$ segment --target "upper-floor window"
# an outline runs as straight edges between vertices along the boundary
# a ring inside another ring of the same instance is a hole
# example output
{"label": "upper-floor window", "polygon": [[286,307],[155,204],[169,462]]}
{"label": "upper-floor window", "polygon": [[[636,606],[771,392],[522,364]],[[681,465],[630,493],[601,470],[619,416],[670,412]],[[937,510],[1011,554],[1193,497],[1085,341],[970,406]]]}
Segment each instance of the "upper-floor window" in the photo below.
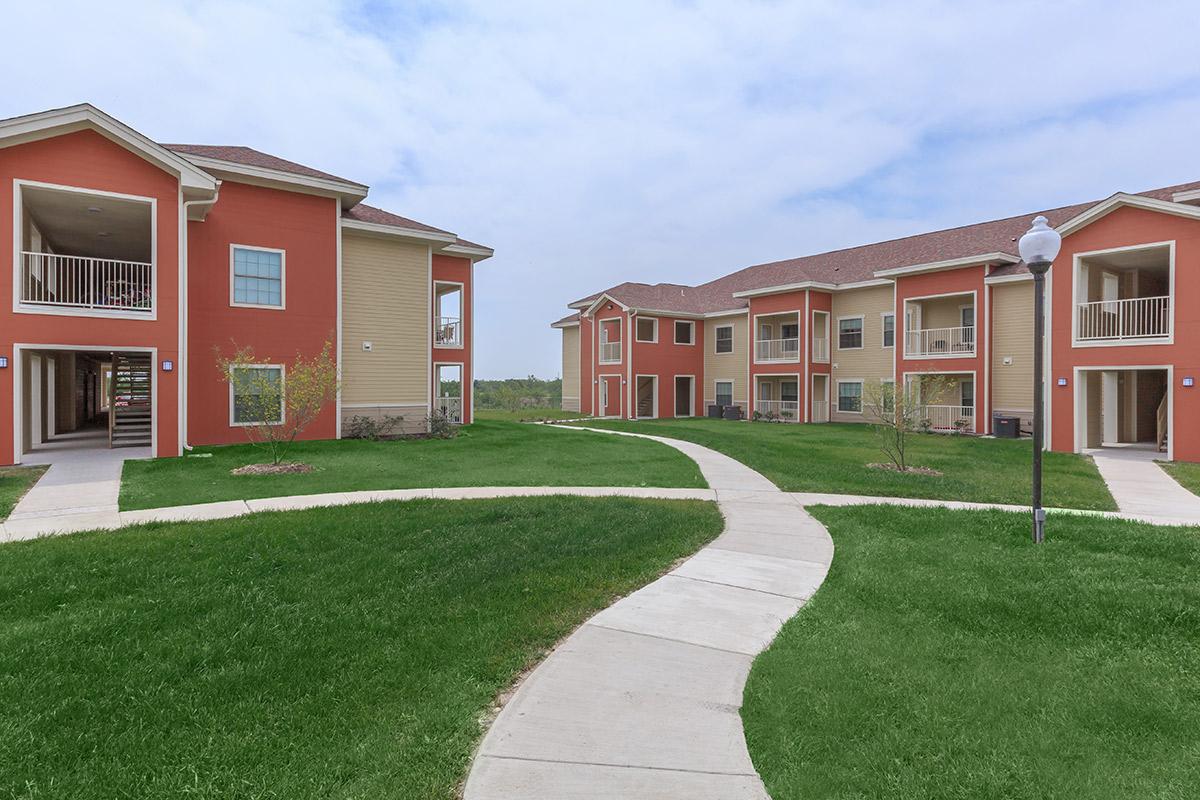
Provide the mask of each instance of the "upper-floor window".
{"label": "upper-floor window", "polygon": [[635,337],[637,342],[652,343],[658,342],[658,319],[651,317],[638,317],[636,321]]}
{"label": "upper-floor window", "polygon": [[889,348],[894,346],[895,338],[895,313],[886,313],[882,315],[882,347]]}
{"label": "upper-floor window", "polygon": [[285,276],[285,254],[283,250],[237,245],[231,245],[231,305],[264,308],[283,308],[285,300],[284,292]]}
{"label": "upper-floor window", "polygon": [[960,309],[960,321],[961,327],[966,328],[974,327],[975,323],[975,311],[973,306],[962,306]]}
{"label": "upper-floor window", "polygon": [[839,349],[863,349],[863,317],[839,318],[839,338],[838,343]]}
{"label": "upper-floor window", "polygon": [[715,328],[715,353],[720,354],[725,354],[732,353],[734,348],[734,329],[732,325],[723,325]]}
{"label": "upper-floor window", "polygon": [[694,322],[688,321],[677,321],[674,324],[674,340],[675,344],[684,345],[690,345],[694,344]]}

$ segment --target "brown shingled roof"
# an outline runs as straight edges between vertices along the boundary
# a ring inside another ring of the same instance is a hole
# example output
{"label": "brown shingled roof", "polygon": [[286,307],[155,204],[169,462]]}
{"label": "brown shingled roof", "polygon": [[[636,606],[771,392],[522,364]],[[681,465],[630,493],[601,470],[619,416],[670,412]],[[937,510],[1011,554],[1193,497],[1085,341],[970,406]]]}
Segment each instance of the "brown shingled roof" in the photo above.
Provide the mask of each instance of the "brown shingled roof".
{"label": "brown shingled roof", "polygon": [[314,178],[361,185],[356,182],[243,146],[200,145],[182,144],[163,144],[162,146],[185,157],[189,155],[220,160],[250,166],[274,170]]}
{"label": "brown shingled roof", "polygon": [[342,218],[368,223],[421,231],[449,235],[455,235],[451,232],[421,223],[364,203],[359,203],[342,213]]}
{"label": "brown shingled roof", "polygon": [[[838,285],[872,280],[876,271],[1003,252],[1018,258],[1017,241],[1037,214],[1044,214],[1052,226],[1058,226],[1101,201],[1073,205],[818,254],[751,266],[699,286],[691,287],[674,284],[623,283],[577,301],[590,301],[605,293],[628,306],[641,309],[699,313],[746,308],[746,299],[733,297],[734,293],[811,281]],[[1200,181],[1143,192],[1141,196],[1170,201],[1176,193],[1200,188]],[[1023,263],[998,267],[993,274],[1011,274],[1027,272]]]}

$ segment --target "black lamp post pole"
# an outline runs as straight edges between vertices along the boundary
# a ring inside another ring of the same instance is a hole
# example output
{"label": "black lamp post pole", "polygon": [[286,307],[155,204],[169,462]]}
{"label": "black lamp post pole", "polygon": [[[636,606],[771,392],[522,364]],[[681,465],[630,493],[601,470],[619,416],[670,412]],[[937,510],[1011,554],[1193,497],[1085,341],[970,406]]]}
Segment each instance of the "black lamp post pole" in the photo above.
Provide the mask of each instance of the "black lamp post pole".
{"label": "black lamp post pole", "polygon": [[1045,274],[1050,266],[1050,262],[1035,262],[1028,265],[1034,279],[1034,382],[1033,459],[1032,492],[1033,527],[1033,541],[1037,544],[1044,542],[1044,530],[1045,512],[1042,506],[1042,474],[1044,439],[1044,405],[1045,393],[1044,378],[1045,302]]}

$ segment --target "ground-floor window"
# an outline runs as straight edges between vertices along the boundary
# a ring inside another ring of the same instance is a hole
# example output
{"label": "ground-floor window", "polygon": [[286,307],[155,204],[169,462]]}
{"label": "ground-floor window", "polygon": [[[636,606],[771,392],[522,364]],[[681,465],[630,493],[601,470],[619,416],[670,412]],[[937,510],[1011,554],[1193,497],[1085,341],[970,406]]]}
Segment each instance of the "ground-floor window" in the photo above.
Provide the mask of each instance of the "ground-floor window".
{"label": "ground-floor window", "polygon": [[733,381],[717,381],[715,384],[716,404],[722,406],[729,406],[733,405]]}
{"label": "ground-floor window", "polygon": [[852,382],[838,382],[838,412],[862,413],[862,397],[863,385],[861,381]]}
{"label": "ground-floor window", "polygon": [[230,373],[231,425],[252,425],[262,423],[283,423],[283,369],[282,365],[245,365],[231,368]]}
{"label": "ground-floor window", "polygon": [[889,414],[894,412],[896,396],[894,380],[888,379],[882,379],[880,389],[882,411]]}
{"label": "ground-floor window", "polygon": [[961,406],[965,409],[973,409],[974,405],[974,380],[965,380],[960,383],[961,401]]}
{"label": "ground-floor window", "polygon": [[794,381],[783,381],[780,386],[780,399],[784,402],[798,402],[798,384]]}

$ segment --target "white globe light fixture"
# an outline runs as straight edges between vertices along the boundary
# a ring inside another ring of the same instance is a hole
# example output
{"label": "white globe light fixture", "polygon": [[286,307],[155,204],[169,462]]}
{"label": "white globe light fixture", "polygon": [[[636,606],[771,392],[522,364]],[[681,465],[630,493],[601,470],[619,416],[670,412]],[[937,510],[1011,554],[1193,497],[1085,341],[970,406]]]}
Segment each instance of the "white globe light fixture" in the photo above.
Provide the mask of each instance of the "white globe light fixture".
{"label": "white globe light fixture", "polygon": [[1031,228],[1021,238],[1018,244],[1019,254],[1034,278],[1034,352],[1033,356],[1034,384],[1033,462],[1032,489],[1033,539],[1036,544],[1044,541],[1045,512],[1042,506],[1042,458],[1044,445],[1045,389],[1044,360],[1045,338],[1045,276],[1061,249],[1061,235],[1048,225],[1047,217],[1039,215],[1033,220]]}

